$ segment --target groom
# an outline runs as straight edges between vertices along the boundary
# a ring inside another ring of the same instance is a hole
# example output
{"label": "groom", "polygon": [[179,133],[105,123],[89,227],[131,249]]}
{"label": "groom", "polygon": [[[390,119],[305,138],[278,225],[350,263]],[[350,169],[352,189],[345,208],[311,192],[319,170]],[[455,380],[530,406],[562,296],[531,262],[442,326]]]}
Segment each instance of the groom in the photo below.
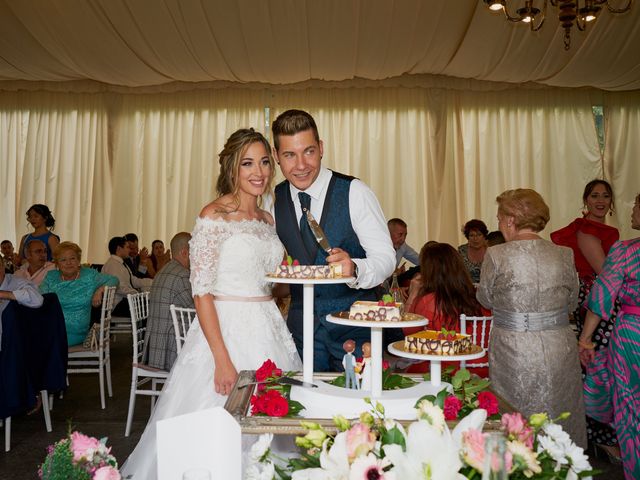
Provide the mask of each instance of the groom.
{"label": "groom", "polygon": [[[289,255],[304,265],[342,264],[343,276],[355,276],[355,282],[348,284],[316,285],[314,304],[314,370],[319,371],[342,371],[343,343],[352,338],[358,346],[370,340],[369,328],[349,327],[328,323],[325,318],[328,313],[348,310],[355,300],[376,300],[374,289],[393,273],[395,266],[395,255],[384,216],[378,201],[371,189],[358,179],[328,170],[321,165],[323,148],[314,119],[309,113],[299,110],[288,110],[278,116],[272,126],[275,157],[286,180],[276,186],[274,207],[277,232]],[[291,285],[291,304],[287,322],[301,357],[303,341],[302,312],[302,286]],[[304,239],[300,227],[309,229],[301,220],[303,206],[309,209],[325,232],[329,243],[333,247],[330,256],[312,239]]]}

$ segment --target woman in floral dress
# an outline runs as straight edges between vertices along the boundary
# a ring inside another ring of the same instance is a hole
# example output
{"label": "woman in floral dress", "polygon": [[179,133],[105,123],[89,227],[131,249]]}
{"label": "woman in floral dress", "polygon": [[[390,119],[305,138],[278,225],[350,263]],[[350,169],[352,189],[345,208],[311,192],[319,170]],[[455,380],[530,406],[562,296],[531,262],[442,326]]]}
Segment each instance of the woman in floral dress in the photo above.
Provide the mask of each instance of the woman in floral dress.
{"label": "woman in floral dress", "polygon": [[[640,478],[640,398],[640,237],[632,240],[617,242],[611,249],[602,271],[591,289],[587,303],[588,310],[583,331],[579,339],[579,349],[582,363],[588,365],[584,393],[587,414],[601,422],[613,425],[616,431],[622,456],[625,478],[630,479]],[[621,307],[615,322],[608,348],[595,352],[592,336],[601,318],[609,318],[614,310],[616,298],[620,301]],[[632,228],[640,231],[640,194],[636,197],[632,217]]]}

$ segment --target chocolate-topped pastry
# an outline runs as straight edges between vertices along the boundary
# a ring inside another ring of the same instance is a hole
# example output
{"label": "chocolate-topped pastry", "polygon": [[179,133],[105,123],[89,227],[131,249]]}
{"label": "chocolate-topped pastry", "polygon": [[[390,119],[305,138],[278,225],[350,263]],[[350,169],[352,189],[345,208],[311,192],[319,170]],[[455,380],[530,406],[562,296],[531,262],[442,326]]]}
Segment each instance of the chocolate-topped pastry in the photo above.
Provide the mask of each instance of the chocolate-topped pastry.
{"label": "chocolate-topped pastry", "polygon": [[456,332],[439,332],[431,330],[424,330],[405,337],[404,347],[406,351],[423,354],[446,355],[456,355],[466,352],[472,346],[471,337],[468,335],[457,334]]}

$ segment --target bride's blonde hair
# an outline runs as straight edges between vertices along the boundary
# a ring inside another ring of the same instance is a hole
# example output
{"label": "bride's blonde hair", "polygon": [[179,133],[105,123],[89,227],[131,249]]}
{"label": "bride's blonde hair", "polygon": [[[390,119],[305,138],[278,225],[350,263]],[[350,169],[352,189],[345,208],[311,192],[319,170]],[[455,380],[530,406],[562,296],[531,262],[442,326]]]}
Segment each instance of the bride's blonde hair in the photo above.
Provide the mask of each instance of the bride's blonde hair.
{"label": "bride's blonde hair", "polygon": [[238,179],[241,160],[247,149],[252,144],[258,142],[262,143],[267,153],[271,169],[266,188],[265,193],[271,193],[272,183],[275,176],[275,165],[270,144],[260,132],[256,132],[253,128],[247,129],[240,129],[234,132],[227,140],[222,150],[219,154],[219,158],[220,170],[216,186],[216,190],[219,196],[231,194],[239,205],[238,193],[239,189],[239,184]]}

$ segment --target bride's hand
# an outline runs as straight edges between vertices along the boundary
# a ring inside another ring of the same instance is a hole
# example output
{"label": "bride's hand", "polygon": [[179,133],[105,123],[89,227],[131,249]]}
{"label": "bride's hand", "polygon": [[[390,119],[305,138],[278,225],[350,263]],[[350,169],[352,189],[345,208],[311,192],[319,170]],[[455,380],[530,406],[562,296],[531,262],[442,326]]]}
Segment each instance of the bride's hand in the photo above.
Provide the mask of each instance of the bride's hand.
{"label": "bride's hand", "polygon": [[237,379],[237,372],[231,360],[227,358],[225,361],[216,362],[214,373],[214,385],[216,393],[223,395],[229,395]]}

